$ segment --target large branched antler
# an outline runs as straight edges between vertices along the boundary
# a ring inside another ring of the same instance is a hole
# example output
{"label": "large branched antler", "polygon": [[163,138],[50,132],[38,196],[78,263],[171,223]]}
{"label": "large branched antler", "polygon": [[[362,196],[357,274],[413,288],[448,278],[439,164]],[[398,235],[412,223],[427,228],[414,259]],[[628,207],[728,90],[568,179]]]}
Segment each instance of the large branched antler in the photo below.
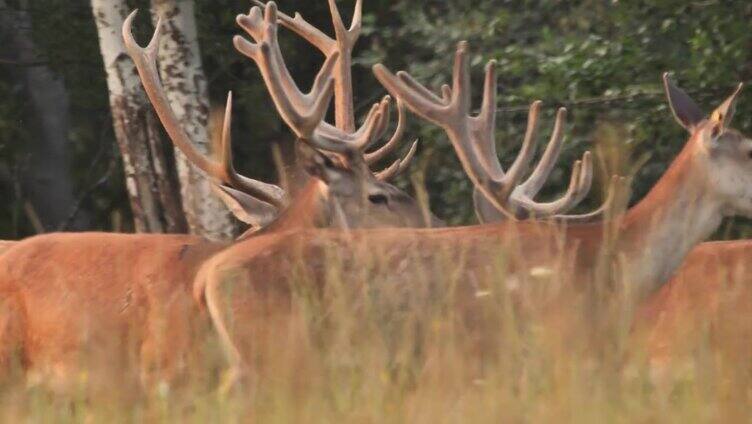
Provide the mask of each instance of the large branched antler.
{"label": "large branched antler", "polygon": [[238,15],[237,22],[254,41],[253,43],[240,36],[236,36],[233,41],[237,50],[253,60],[259,68],[278,111],[288,125],[300,139],[308,141],[315,147],[322,150],[350,155],[359,154],[384,132],[387,124],[390,100],[386,98],[371,109],[363,125],[356,131],[348,133],[324,122],[324,116],[332,95],[333,79],[331,75],[335,63],[339,55],[335,52],[328,56],[315,80],[312,90],[309,94],[303,94],[294,82],[284,61],[278,42],[277,8],[275,2],[270,2],[265,5],[263,13],[259,7],[253,7],[247,15]]}
{"label": "large branched antler", "polygon": [[220,182],[243,192],[275,207],[280,208],[286,205],[287,199],[284,191],[277,186],[250,179],[237,173],[233,165],[230,131],[232,104],[232,94],[228,95],[221,136],[221,144],[220,161],[214,161],[198,151],[188,135],[182,127],[166,96],[158,74],[156,62],[162,22],[161,17],[158,21],[152,38],[146,47],[142,48],[135,40],[132,33],[132,23],[138,11],[134,10],[126,19],[123,25],[122,31],[125,47],[135,64],[146,92],[158,116],[170,138],[182,153],[197,167]]}
{"label": "large branched antler", "polygon": [[374,66],[374,72],[377,78],[393,96],[404,102],[412,112],[445,129],[465,171],[484,200],[491,204],[498,212],[511,219],[521,218],[522,212],[539,216],[552,216],[568,210],[582,200],[589,191],[592,181],[592,161],[590,153],[586,152],[581,161],[575,161],[569,187],[562,198],[550,203],[538,203],[533,200],[553,168],[560,151],[566,114],[563,109],[558,112],[554,131],[543,157],[529,178],[520,182],[534,156],[540,102],[534,102],[530,108],[527,128],[520,152],[511,167],[505,172],[498,159],[495,140],[497,105],[497,78],[495,61],[489,62],[486,67],[482,106],[479,115],[471,116],[470,81],[467,42],[461,42],[456,50],[452,86],[443,85],[440,96],[433,93],[405,72],[394,74],[380,64]]}
{"label": "large branched antler", "polygon": [[[404,136],[405,120],[404,105],[397,101],[398,122],[394,133],[390,140],[377,150],[370,153],[364,153],[383,136],[388,126],[390,97],[386,97],[372,108],[360,129],[356,129],[352,77],[352,52],[361,32],[362,22],[362,0],[356,0],[352,22],[348,29],[344,22],[334,0],[328,0],[335,36],[331,37],[309,23],[298,13],[291,17],[274,9],[279,23],[286,28],[296,33],[316,48],[327,58],[335,61],[332,71],[334,82],[335,126],[322,121],[320,129],[322,135],[332,140],[340,140],[353,146],[353,150],[359,152],[350,159],[360,159],[361,155],[369,166],[383,159],[400,145]],[[412,146],[407,155],[376,175],[380,179],[384,180],[392,178],[406,169],[414,156],[414,150]],[[369,125],[377,112],[381,114],[377,130],[368,132]],[[258,0],[253,0],[254,4],[266,9],[275,3],[264,3]]]}
{"label": "large branched antler", "polygon": [[327,59],[317,75],[310,93],[303,93],[294,82],[284,61],[277,39],[277,26],[276,5],[270,2],[263,15],[259,8],[253,6],[248,15],[239,15],[236,22],[254,39],[253,43],[239,36],[233,37],[233,42],[237,50],[254,61],[258,66],[268,90],[281,117],[299,139],[311,142],[314,146],[328,150],[339,151],[330,147],[328,140],[318,138],[317,129],[323,120],[331,100],[333,81],[331,72],[337,56],[336,54]]}
{"label": "large branched antler", "polygon": [[[288,29],[297,34],[319,50],[328,58],[337,55],[336,63],[333,75],[335,82],[335,127],[350,133],[355,131],[355,122],[351,67],[352,69],[352,52],[360,36],[362,27],[362,0],[356,0],[351,26],[347,28],[336,5],[335,0],[328,0],[329,7],[335,34],[334,39],[309,23],[298,13],[293,17],[278,12],[279,22]],[[268,5],[258,0],[252,0],[257,6],[264,7]]]}

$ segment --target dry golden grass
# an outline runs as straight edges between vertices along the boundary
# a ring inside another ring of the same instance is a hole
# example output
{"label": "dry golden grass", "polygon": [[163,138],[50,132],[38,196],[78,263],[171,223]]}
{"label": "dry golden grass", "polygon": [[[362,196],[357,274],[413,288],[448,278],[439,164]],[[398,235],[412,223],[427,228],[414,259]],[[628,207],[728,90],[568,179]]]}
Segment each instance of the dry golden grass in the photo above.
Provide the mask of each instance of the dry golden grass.
{"label": "dry golden grass", "polygon": [[[158,383],[150,393],[121,392],[121,380],[113,378],[106,390],[92,394],[86,387],[92,376],[81,374],[81,391],[62,398],[41,387],[27,388],[20,376],[1,388],[0,418],[5,422],[351,422],[400,422],[423,423],[464,422],[748,422],[752,397],[752,361],[740,353],[739,335],[723,313],[714,318],[724,320],[723,332],[712,326],[699,330],[707,333],[686,358],[669,365],[669,377],[657,379],[644,359],[641,341],[630,334],[634,309],[626,291],[608,275],[582,289],[568,293],[556,272],[538,268],[522,281],[506,279],[506,259],[500,256],[492,268],[473,281],[473,308],[457,307],[461,286],[469,284],[456,270],[463,257],[433,252],[432,269],[406,271],[406,280],[390,281],[379,278],[381,262],[375,260],[372,269],[347,270],[333,257],[326,270],[327,285],[322,293],[311,290],[311,276],[294,268],[292,314],[267,324],[263,346],[254,346],[250,377],[243,386],[227,389],[223,385],[224,360],[213,335],[206,336],[200,349],[203,363],[193,365],[186,378],[170,386]],[[227,295],[242,296],[244,288],[239,282]],[[229,323],[236,330],[247,324],[240,316]]]}

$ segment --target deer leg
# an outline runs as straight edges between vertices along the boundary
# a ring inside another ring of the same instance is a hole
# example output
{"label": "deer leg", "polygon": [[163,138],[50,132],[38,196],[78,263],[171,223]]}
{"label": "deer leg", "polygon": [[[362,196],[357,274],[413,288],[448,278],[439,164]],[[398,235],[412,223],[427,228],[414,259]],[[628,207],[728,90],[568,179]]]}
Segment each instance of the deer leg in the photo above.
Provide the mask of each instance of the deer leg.
{"label": "deer leg", "polygon": [[25,332],[25,313],[22,302],[18,294],[11,294],[0,299],[0,381],[5,380],[17,366],[25,367],[27,362],[24,350]]}
{"label": "deer leg", "polygon": [[199,281],[203,281],[205,303],[213,325],[219,338],[222,349],[229,366],[221,384],[220,391],[225,392],[237,387],[244,382],[251,382],[256,379],[250,378],[248,370],[243,361],[240,351],[234,342],[227,324],[226,311],[232,308],[227,308],[228,293],[222,293],[223,283],[228,282],[227,276],[221,271],[219,266],[209,266],[204,269]]}

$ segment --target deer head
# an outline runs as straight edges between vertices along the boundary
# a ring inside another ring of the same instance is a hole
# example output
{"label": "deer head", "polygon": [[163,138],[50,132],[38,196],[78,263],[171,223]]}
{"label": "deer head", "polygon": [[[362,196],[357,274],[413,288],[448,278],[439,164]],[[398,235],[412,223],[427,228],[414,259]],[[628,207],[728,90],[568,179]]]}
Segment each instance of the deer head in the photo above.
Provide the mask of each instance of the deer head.
{"label": "deer head", "polygon": [[[310,33],[305,39],[314,45],[321,47],[326,59],[313,87],[334,87],[334,92],[349,100],[336,102],[335,115],[351,115],[353,110],[350,61],[340,61],[342,53],[348,56],[357,37],[352,33],[340,30],[341,20],[334,4],[330,2],[338,40],[333,40],[307,23],[298,15],[293,19],[279,12],[274,2],[252,7],[247,15],[238,15],[237,23],[253,41],[237,36],[232,40],[237,50],[254,61],[259,68],[280,115],[301,141],[323,153],[327,160],[318,155],[309,155],[314,161],[308,163],[313,175],[325,183],[330,209],[342,215],[348,226],[366,227],[387,226],[424,226],[438,221],[432,217],[426,222],[423,211],[416,201],[386,181],[405,170],[416,152],[417,144],[413,143],[407,155],[382,171],[374,173],[369,167],[396,148],[402,139],[405,128],[404,108],[401,102],[397,102],[398,121],[394,135],[381,148],[368,152],[385,133],[389,122],[391,97],[387,96],[371,108],[359,129],[351,128],[350,119],[343,119],[336,126],[325,122],[322,114],[317,114],[317,123],[311,121],[303,125],[307,111],[306,106],[314,104],[312,95],[303,95],[292,78],[284,61],[277,38],[279,25],[303,25]],[[357,7],[354,20],[358,21],[361,7]],[[327,48],[323,50],[324,40],[331,41]],[[327,91],[329,99],[333,92]]]}
{"label": "deer head", "polygon": [[717,196],[722,205],[723,212],[725,216],[738,215],[752,217],[752,140],[730,126],[735,110],[735,103],[742,88],[742,84],[738,85],[734,92],[707,117],[702,112],[689,95],[674,84],[667,73],[663,75],[664,86],[670,107],[677,122],[691,134],[688,144],[693,160],[701,173],[707,190]]}
{"label": "deer head", "polygon": [[[388,126],[391,99],[387,97],[372,108],[360,129],[349,133],[323,122],[333,93],[334,79],[332,75],[339,54],[335,51],[328,55],[309,93],[303,93],[292,79],[282,56],[277,39],[277,6],[271,3],[264,7],[263,14],[259,7],[253,7],[248,15],[238,15],[238,24],[254,39],[253,43],[240,37],[234,39],[237,50],[254,60],[259,68],[276,107],[282,118],[296,136],[299,143],[317,149],[315,153],[302,155],[301,163],[320,184],[310,186],[324,198],[311,204],[323,209],[308,211],[313,215],[337,214],[337,220],[325,215],[320,225],[369,226],[426,226],[423,212],[416,201],[385,181],[403,171],[414,155],[417,147],[414,143],[405,159],[399,159],[383,171],[373,174],[368,165],[381,159],[398,145],[404,133],[404,111],[398,107],[399,121],[394,136],[381,148],[371,153],[365,153],[384,133]],[[220,159],[215,161],[198,152],[169,105],[159,78],[156,62],[161,20],[157,23],[155,32],[147,47],[142,48],[134,40],[131,29],[136,10],[126,20],[122,29],[125,45],[136,65],[147,94],[173,143],[199,168],[215,181],[217,191],[236,217],[251,225],[251,232],[269,225],[292,202],[280,187],[251,179],[238,174],[233,167],[230,137],[232,96],[228,97],[221,137]]]}

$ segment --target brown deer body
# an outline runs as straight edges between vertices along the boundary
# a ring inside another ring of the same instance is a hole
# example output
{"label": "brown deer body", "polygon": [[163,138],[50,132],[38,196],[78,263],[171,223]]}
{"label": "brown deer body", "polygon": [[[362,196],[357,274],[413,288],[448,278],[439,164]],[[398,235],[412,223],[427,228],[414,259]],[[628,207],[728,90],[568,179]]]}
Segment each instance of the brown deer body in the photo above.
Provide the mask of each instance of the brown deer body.
{"label": "brown deer body", "polygon": [[[717,229],[724,215],[752,216],[752,141],[729,127],[738,89],[706,119],[688,96],[665,78],[665,87],[676,118],[690,133],[687,144],[662,178],[643,200],[620,216],[607,221],[587,224],[561,217],[564,223],[535,221],[502,223],[451,229],[406,229],[360,230],[346,233],[334,230],[310,230],[264,237],[253,244],[238,243],[215,256],[203,266],[195,287],[204,288],[206,299],[233,367],[239,371],[263,344],[254,338],[268,322],[279,322],[293,311],[293,289],[302,274],[325,291],[332,259],[344,275],[363,284],[375,282],[402,287],[405,296],[423,293],[416,282],[424,281],[450,289],[445,276],[451,276],[462,314],[474,315],[480,309],[477,296],[479,275],[500,274],[497,278],[513,289],[542,269],[563,287],[587,287],[601,269],[616,277],[639,299],[655,291],[676,270],[690,250]],[[487,69],[483,106],[478,117],[470,116],[467,46],[462,43],[457,51],[453,87],[443,87],[441,96],[433,94],[405,73],[394,75],[377,65],[375,73],[385,87],[415,113],[445,129],[468,175],[483,196],[508,217],[518,215],[503,208],[514,194],[507,182],[517,180],[521,174],[516,164],[507,172],[487,158],[493,142],[496,84],[493,63]],[[581,169],[589,161],[587,155],[581,164],[576,164],[565,204],[579,197],[578,188],[584,186]],[[519,203],[530,206],[533,211],[550,209],[550,205],[536,204],[524,196]],[[234,293],[230,299],[221,295],[225,290]],[[528,155],[524,144],[520,157]]]}
{"label": "brown deer body", "polygon": [[14,241],[0,241],[0,254],[1,254],[13,246],[18,242]]}
{"label": "brown deer body", "polygon": [[[36,373],[42,381],[51,380],[63,390],[82,365],[78,360],[94,347],[101,345],[101,358],[111,356],[108,349],[119,349],[107,343],[92,343],[87,334],[128,334],[134,365],[142,370],[141,381],[170,380],[188,366],[190,352],[197,342],[206,339],[207,316],[200,313],[204,291],[201,284],[191,286],[196,268],[211,255],[232,245],[210,243],[190,236],[132,236],[108,234],[43,235],[23,242],[7,256],[0,258],[0,268],[9,271],[0,276],[0,289],[11,294],[1,317],[6,329],[0,336],[0,345],[4,347],[1,360],[6,366],[17,353],[24,367]],[[276,43],[277,8],[271,3],[265,7],[264,17],[258,7],[237,19],[239,23],[258,44],[236,38],[236,48],[257,62],[281,115],[302,141],[318,147],[324,154],[311,152],[314,177],[296,197],[288,202],[278,202],[254,183],[236,175],[231,165],[229,150],[229,106],[223,133],[224,156],[218,165],[197,154],[187,155],[223,185],[241,193],[235,199],[242,205],[250,196],[285,211],[251,238],[236,242],[260,251],[283,234],[319,227],[374,227],[421,226],[427,221],[413,199],[378,179],[398,173],[409,160],[400,161],[375,177],[365,165],[380,158],[393,147],[404,129],[401,107],[397,133],[382,149],[369,154],[363,151],[385,128],[388,101],[376,106],[360,130],[351,132],[333,127],[323,122],[324,107],[304,107],[321,103],[300,94],[289,78]],[[152,100],[175,143],[190,152],[187,138],[173,119],[168,105],[161,99],[159,84],[152,69],[155,41],[142,52],[130,38],[129,19],[126,23],[125,37]],[[559,153],[553,151],[539,171],[544,174],[552,167]],[[561,143],[561,122],[557,121],[557,134],[552,137],[553,144]],[[314,87],[325,87],[326,71]],[[54,332],[50,342],[39,343],[40,338]],[[327,69],[338,54],[329,52]],[[327,95],[324,89],[312,91],[322,98]],[[105,370],[113,367],[105,362],[100,364]],[[175,340],[174,345],[164,345],[165,340]],[[506,204],[514,205],[517,199],[510,199]],[[259,268],[259,277],[267,271]],[[98,361],[85,361],[98,366]],[[124,357],[121,349],[116,357]]]}
{"label": "brown deer body", "polygon": [[656,377],[667,377],[668,365],[686,372],[686,368],[676,366],[697,357],[705,349],[710,348],[711,357],[719,359],[731,354],[732,363],[744,362],[752,353],[752,322],[749,318],[752,314],[752,261],[752,243],[748,240],[703,243],[692,251],[672,279],[637,310],[633,331],[637,346],[644,348],[644,352],[635,352],[639,355],[644,353]]}
{"label": "brown deer body", "polygon": [[[191,279],[202,262],[226,245],[192,236],[144,235],[88,234],[61,234],[33,237],[20,243],[17,249],[6,252],[0,265],[0,290],[3,294],[1,339],[3,372],[7,372],[16,358],[27,371],[30,382],[43,382],[60,391],[73,390],[82,369],[90,369],[92,378],[121,377],[106,371],[126,366],[130,354],[142,359],[145,371],[158,365],[166,373],[174,372],[179,360],[166,364],[157,356],[166,350],[179,350],[190,331],[163,331],[158,327],[166,324],[165,319],[175,317],[168,325],[171,330],[193,324],[186,320],[184,310],[191,307],[190,297],[180,295],[189,289]],[[106,387],[106,381],[99,381],[98,390]],[[23,351],[19,357],[14,356],[20,347]]]}
{"label": "brown deer body", "polygon": [[[0,260],[0,290],[6,295],[0,318],[2,323],[0,364],[5,372],[16,357],[36,380],[49,382],[59,389],[71,388],[82,365],[89,363],[94,373],[113,368],[114,356],[123,360],[135,358],[144,382],[170,378],[181,365],[194,329],[208,322],[192,299],[192,281],[201,262],[231,243],[213,242],[190,236],[81,233],[77,234],[47,234],[15,243]],[[240,23],[253,36],[260,37],[257,45],[237,40],[238,49],[258,63],[278,110],[300,141],[301,161],[312,176],[292,200],[278,187],[249,179],[234,172],[230,142],[231,97],[229,97],[222,130],[220,160],[216,162],[196,151],[165,98],[154,66],[160,24],[149,46],[142,50],[133,40],[130,27],[134,14],[126,20],[123,30],[126,45],[138,68],[148,94],[171,139],[195,165],[212,177],[238,216],[251,225],[251,231],[241,238],[247,240],[259,230],[269,233],[316,227],[360,227],[421,226],[438,222],[413,199],[384,181],[403,170],[416,150],[414,145],[407,157],[375,175],[367,166],[380,159],[397,146],[404,132],[404,113],[400,106],[397,130],[389,142],[374,153],[364,153],[387,130],[389,98],[376,105],[359,130],[339,129],[323,121],[332,92],[332,66],[338,55],[334,51],[325,63],[310,94],[302,94],[292,81],[277,45],[275,8],[272,4],[266,21],[249,17]],[[92,349],[95,357],[91,363],[86,356]],[[268,30],[257,31],[264,24]]]}

